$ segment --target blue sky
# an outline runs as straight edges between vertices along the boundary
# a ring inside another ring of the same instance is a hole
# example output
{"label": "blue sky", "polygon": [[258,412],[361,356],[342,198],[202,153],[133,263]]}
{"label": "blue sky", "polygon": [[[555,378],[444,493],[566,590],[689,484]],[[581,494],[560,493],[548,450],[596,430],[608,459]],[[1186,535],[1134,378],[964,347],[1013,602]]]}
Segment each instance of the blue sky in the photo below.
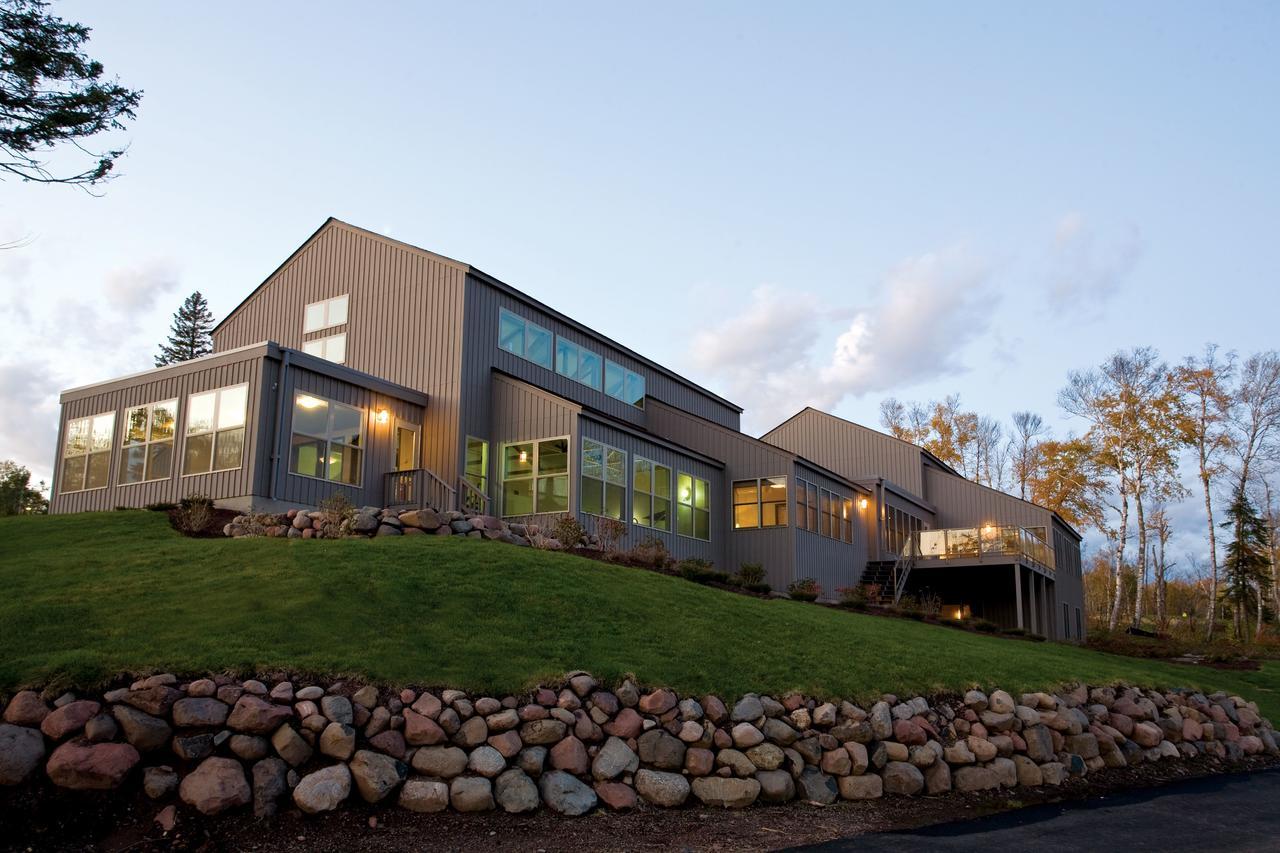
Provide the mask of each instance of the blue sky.
{"label": "blue sky", "polygon": [[96,199],[76,190],[5,183],[0,190],[0,240],[27,239],[25,247],[0,253],[0,386],[0,457],[16,457],[44,477],[51,469],[58,389],[145,368],[181,296],[199,288],[220,318],[330,214],[474,264],[741,403],[756,433],[812,402],[871,425],[884,395],[920,400],[958,391],[969,406],[1005,419],[1016,408],[1038,409],[1060,433],[1070,428],[1053,403],[1069,369],[1091,366],[1117,347],[1150,343],[1174,360],[1212,340],[1244,352],[1274,346],[1280,216],[1279,6],[1273,3],[979,4],[391,4],[364,11],[339,3],[224,5],[58,3],[56,12],[94,27],[90,51],[127,84],[146,91],[119,177]]}

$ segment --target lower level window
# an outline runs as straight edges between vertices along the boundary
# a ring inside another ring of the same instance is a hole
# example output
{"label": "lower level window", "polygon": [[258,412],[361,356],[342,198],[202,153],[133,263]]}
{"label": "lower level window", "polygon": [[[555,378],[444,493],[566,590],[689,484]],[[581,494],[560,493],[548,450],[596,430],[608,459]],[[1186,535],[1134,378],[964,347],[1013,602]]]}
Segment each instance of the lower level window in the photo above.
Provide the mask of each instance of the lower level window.
{"label": "lower level window", "polygon": [[248,386],[244,384],[191,395],[188,399],[188,407],[183,467],[183,475],[208,473],[214,471],[229,470],[241,467],[244,445]]}
{"label": "lower level window", "polygon": [[772,477],[733,482],[734,529],[787,526],[787,477]]}
{"label": "lower level window", "polygon": [[356,486],[361,484],[363,442],[364,410],[299,392],[294,399],[290,460],[290,473]]}
{"label": "lower level window", "polygon": [[568,494],[569,470],[568,438],[554,438],[504,445],[502,452],[502,511],[505,516],[521,516],[539,513],[567,513],[569,505]]}
{"label": "lower level window", "polygon": [[679,471],[677,478],[677,534],[706,541],[710,541],[709,481]]}
{"label": "lower level window", "polygon": [[60,481],[60,493],[67,493],[108,487],[109,481],[115,416],[113,412],[81,418],[68,421],[65,433]]}
{"label": "lower level window", "polygon": [[670,520],[672,473],[670,468],[636,456],[633,463],[632,504],[632,523],[638,525],[664,531],[670,531]]}
{"label": "lower level window", "polygon": [[123,442],[118,477],[119,484],[129,484],[166,479],[170,477],[172,471],[177,399],[126,409]]}
{"label": "lower level window", "polygon": [[468,437],[466,441],[466,454],[464,474],[464,478],[470,485],[488,496],[488,442],[484,440]]}
{"label": "lower level window", "polygon": [[624,519],[627,483],[627,452],[584,437],[582,441],[582,451],[580,507],[582,512],[612,518],[620,521]]}

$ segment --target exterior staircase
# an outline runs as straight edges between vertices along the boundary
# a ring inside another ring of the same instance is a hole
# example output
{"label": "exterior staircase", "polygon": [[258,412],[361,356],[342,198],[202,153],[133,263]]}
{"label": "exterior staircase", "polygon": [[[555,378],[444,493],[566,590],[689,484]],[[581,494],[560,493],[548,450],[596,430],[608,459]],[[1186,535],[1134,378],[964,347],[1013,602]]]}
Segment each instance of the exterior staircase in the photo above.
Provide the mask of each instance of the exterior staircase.
{"label": "exterior staircase", "polygon": [[915,563],[916,548],[913,541],[909,541],[895,561],[881,561],[868,563],[861,582],[862,587],[875,587],[875,595],[868,597],[875,603],[883,605],[897,604],[906,589],[908,580]]}

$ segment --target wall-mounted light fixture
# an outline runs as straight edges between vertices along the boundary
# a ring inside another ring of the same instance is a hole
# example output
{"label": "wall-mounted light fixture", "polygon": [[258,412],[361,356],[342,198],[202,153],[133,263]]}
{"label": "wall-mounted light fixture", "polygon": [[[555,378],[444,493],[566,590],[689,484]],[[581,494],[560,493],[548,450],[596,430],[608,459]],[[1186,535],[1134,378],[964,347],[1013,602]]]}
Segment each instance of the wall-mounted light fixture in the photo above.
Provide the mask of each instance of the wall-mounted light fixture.
{"label": "wall-mounted light fixture", "polygon": [[380,425],[386,425],[389,421],[390,416],[387,408],[383,407],[377,409],[375,416],[376,422]]}
{"label": "wall-mounted light fixture", "polygon": [[858,506],[859,510],[864,510],[868,507],[869,503],[868,499],[865,497],[860,497],[858,500]]}

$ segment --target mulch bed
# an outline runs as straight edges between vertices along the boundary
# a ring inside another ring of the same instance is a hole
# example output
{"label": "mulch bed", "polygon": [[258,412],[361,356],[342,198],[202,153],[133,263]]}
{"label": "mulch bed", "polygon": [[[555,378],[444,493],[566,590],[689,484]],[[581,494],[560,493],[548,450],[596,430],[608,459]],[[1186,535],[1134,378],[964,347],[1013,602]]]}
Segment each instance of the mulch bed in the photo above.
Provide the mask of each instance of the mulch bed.
{"label": "mulch bed", "polygon": [[176,828],[166,837],[152,821],[161,806],[139,794],[97,794],[59,790],[46,783],[0,791],[0,850],[206,851],[307,849],[316,851],[469,850],[527,849],[532,850],[771,850],[869,833],[908,829],[983,816],[1025,806],[1102,796],[1124,790],[1161,785],[1226,771],[1259,770],[1280,765],[1280,760],[1258,757],[1231,765],[1207,758],[1101,771],[1060,787],[911,798],[896,797],[824,807],[807,804],[754,808],[733,812],[694,807],[673,810],[647,809],[627,814],[601,812],[570,820],[542,811],[531,816],[438,814],[417,814],[393,807],[374,808],[352,801],[338,813],[305,819],[297,810],[285,811],[275,822],[260,822],[245,813],[210,819],[183,807]]}

